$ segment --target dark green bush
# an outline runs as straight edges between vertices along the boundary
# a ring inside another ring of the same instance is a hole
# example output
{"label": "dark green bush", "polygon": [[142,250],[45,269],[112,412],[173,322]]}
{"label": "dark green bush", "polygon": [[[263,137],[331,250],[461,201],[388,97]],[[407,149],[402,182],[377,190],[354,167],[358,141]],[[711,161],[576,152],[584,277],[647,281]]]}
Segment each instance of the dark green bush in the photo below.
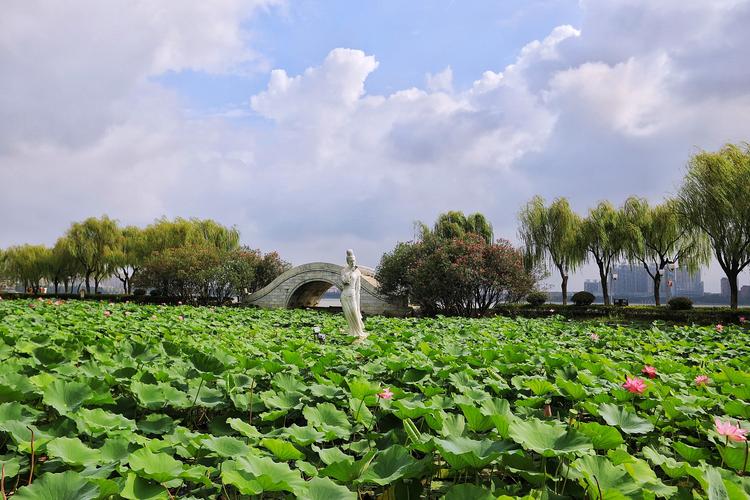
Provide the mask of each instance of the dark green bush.
{"label": "dark green bush", "polygon": [[530,293],[526,296],[526,300],[530,305],[534,306],[538,306],[542,305],[547,301],[548,297],[547,293],[540,291],[535,291]]}
{"label": "dark green bush", "polygon": [[677,310],[688,310],[693,308],[693,302],[689,297],[675,297],[669,300],[668,303],[670,309]]}
{"label": "dark green bush", "polygon": [[591,292],[581,291],[574,294],[571,298],[572,302],[577,306],[586,306],[590,305],[595,301],[595,297]]}
{"label": "dark green bush", "polygon": [[133,295],[137,297],[144,296],[146,295],[146,290],[142,288],[137,288],[133,291]]}

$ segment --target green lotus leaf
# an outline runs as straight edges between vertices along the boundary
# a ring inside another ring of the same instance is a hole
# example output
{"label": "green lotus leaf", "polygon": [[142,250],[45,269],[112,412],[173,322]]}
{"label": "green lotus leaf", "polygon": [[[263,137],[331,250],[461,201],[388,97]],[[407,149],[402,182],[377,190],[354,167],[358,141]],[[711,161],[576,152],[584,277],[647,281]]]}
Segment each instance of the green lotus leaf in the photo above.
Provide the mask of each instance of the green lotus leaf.
{"label": "green lotus leaf", "polygon": [[332,403],[322,403],[312,407],[305,407],[303,413],[308,423],[317,429],[341,439],[348,439],[351,432],[352,426],[344,412],[337,409]]}
{"label": "green lotus leaf", "polygon": [[170,432],[174,429],[175,423],[173,419],[167,415],[161,414],[149,414],[146,418],[137,422],[137,428],[147,434],[157,434],[155,435],[164,434]]}
{"label": "green lotus leaf", "polygon": [[140,475],[140,476],[155,480],[159,483],[164,483],[170,481],[179,477],[183,470],[183,464],[166,453],[154,453],[146,448],[142,448],[129,455],[128,459],[129,467]]}
{"label": "green lotus leaf", "polygon": [[688,462],[697,462],[701,460],[705,460],[709,458],[711,454],[709,450],[703,448],[691,446],[681,442],[674,442],[673,447],[678,454]]}
{"label": "green lotus leaf", "polygon": [[195,352],[190,355],[190,359],[195,369],[202,373],[206,374],[221,375],[225,369],[224,363],[216,357],[202,352]]}
{"label": "green lotus leaf", "polygon": [[13,499],[30,500],[91,500],[97,498],[99,493],[99,489],[96,485],[89,482],[78,473],[71,471],[67,471],[62,473],[46,473],[36,479],[31,485],[22,487],[13,495]]}
{"label": "green lotus leaf", "polygon": [[370,465],[356,482],[359,483],[371,483],[383,486],[403,478],[411,478],[420,474],[424,468],[424,462],[421,462],[411,456],[409,452],[405,447],[398,445],[393,445],[385,450],[378,453],[374,458]]}
{"label": "green lotus leaf", "polygon": [[164,486],[142,478],[132,472],[127,474],[125,482],[119,494],[122,497],[129,500],[164,500],[170,498]]}
{"label": "green lotus leaf", "polygon": [[593,445],[589,438],[573,429],[569,429],[563,424],[548,424],[540,420],[531,418],[527,420],[516,419],[509,425],[509,435],[516,443],[520,444],[526,449],[534,451],[546,457],[561,455],[593,449]]}
{"label": "green lotus leaf", "polygon": [[622,436],[616,428],[604,425],[594,422],[580,424],[577,429],[582,434],[590,438],[593,444],[593,448],[599,450],[607,450],[617,448],[620,444],[624,443]]}
{"label": "green lotus leaf", "polygon": [[47,443],[47,451],[49,456],[59,458],[68,464],[87,466],[96,465],[102,461],[101,451],[91,448],[82,443],[80,439],[74,438],[61,437],[53,439]]}
{"label": "green lotus leaf", "polygon": [[269,438],[261,439],[260,445],[271,451],[275,458],[284,462],[301,459],[305,456],[305,455],[301,452],[290,443],[281,439]]}
{"label": "green lotus leaf", "polygon": [[0,404],[0,422],[12,420],[32,424],[42,412],[15,401]]}
{"label": "green lotus leaf", "polygon": [[233,429],[239,432],[244,436],[251,439],[255,439],[261,437],[262,435],[255,427],[238,418],[228,418],[226,421],[230,426]]}
{"label": "green lotus leaf", "polygon": [[278,373],[272,379],[272,385],[280,392],[291,392],[304,393],[308,388],[300,379],[290,374]]}
{"label": "green lotus leaf", "polygon": [[306,483],[306,489],[297,492],[297,498],[303,500],[355,500],[358,495],[344,486],[337,484],[328,478],[316,477]]}
{"label": "green lotus leaf", "polygon": [[591,498],[627,498],[642,491],[641,487],[628,473],[623,466],[614,466],[606,457],[589,455],[577,459],[571,464],[572,468],[580,472],[582,476],[582,485],[592,492]]}
{"label": "green lotus leaf", "polygon": [[566,394],[571,398],[575,400],[583,400],[587,399],[588,395],[586,388],[582,385],[578,383],[558,377],[556,380],[556,385]]}
{"label": "green lotus leaf", "polygon": [[100,408],[92,409],[80,408],[73,417],[78,427],[79,432],[91,435],[97,437],[102,435],[111,431],[135,431],[137,428],[135,422],[121,415],[109,412]]}
{"label": "green lotus leaf", "polygon": [[317,430],[310,425],[302,427],[295,424],[293,424],[286,428],[284,432],[286,436],[296,443],[301,446],[306,446],[319,441],[325,437],[325,433]]}
{"label": "green lotus leaf", "polygon": [[235,471],[240,473],[238,476],[245,480],[252,481],[252,488],[258,486],[261,492],[266,492],[281,491],[294,492],[298,490],[304,491],[305,482],[302,478],[298,470],[291,470],[287,464],[275,462],[269,458],[250,455],[226,462],[222,466],[222,478],[227,482],[224,475],[224,469],[230,462]]}
{"label": "green lotus leaf", "polygon": [[246,455],[252,452],[250,447],[244,442],[236,438],[228,436],[224,436],[216,437],[212,436],[202,441],[202,445],[216,454],[221,457],[233,457]]}
{"label": "green lotus leaf", "polygon": [[357,379],[347,380],[347,384],[352,398],[359,400],[366,400],[367,397],[373,396],[383,391],[380,385],[363,378],[355,378]]}
{"label": "green lotus leaf", "polygon": [[2,373],[0,376],[0,402],[26,401],[33,398],[38,389],[29,382],[28,378],[18,373]]}
{"label": "green lotus leaf", "polygon": [[93,393],[87,384],[80,382],[57,380],[45,387],[43,393],[43,402],[57,410],[62,415],[67,415],[77,410]]}
{"label": "green lotus leaf", "polygon": [[129,456],[131,443],[129,439],[122,437],[114,437],[106,440],[100,449],[102,460],[111,463],[115,463],[125,461]]}
{"label": "green lotus leaf", "polygon": [[434,441],[436,446],[446,461],[453,467],[460,469],[468,468],[479,469],[491,463],[503,454],[519,449],[515,443],[505,441],[477,440],[459,436],[451,436],[446,439],[435,438]]}
{"label": "green lotus leaf", "polygon": [[481,402],[481,412],[492,419],[494,425],[499,435],[503,438],[509,438],[508,432],[509,426],[514,417],[510,409],[510,405],[508,401],[504,399],[492,399]]}
{"label": "green lotus leaf", "polygon": [[335,448],[330,448],[330,450],[337,450],[337,452],[327,452],[328,449],[319,453],[323,462],[328,465],[319,471],[320,476],[330,477],[344,483],[349,483],[358,479],[369,466],[376,454],[375,450],[368,451],[362,459],[355,461],[353,457],[344,454],[339,450]]}
{"label": "green lotus leaf", "polygon": [[619,427],[624,432],[628,434],[643,434],[651,431],[655,428],[652,423],[640,417],[636,414],[614,404],[601,404],[598,409],[600,416],[610,425]]}
{"label": "green lotus leaf", "polygon": [[5,473],[5,477],[9,479],[15,477],[18,473],[20,469],[21,465],[21,457],[13,455],[2,455],[0,458],[0,467],[4,468]]}
{"label": "green lotus leaf", "polygon": [[466,420],[466,424],[471,431],[478,432],[485,432],[495,427],[492,417],[482,413],[481,409],[469,404],[458,404]]}
{"label": "green lotus leaf", "polygon": [[444,500],[495,500],[496,496],[489,490],[483,487],[471,484],[457,484],[450,487],[442,498]]}

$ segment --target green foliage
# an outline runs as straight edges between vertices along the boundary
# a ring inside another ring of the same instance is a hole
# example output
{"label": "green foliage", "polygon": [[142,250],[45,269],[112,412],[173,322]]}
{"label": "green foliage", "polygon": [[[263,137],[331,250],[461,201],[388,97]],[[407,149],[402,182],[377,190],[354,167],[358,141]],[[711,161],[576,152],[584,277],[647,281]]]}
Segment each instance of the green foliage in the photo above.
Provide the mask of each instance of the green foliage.
{"label": "green foliage", "polygon": [[526,300],[530,305],[535,306],[539,306],[544,304],[548,299],[548,293],[540,291],[535,291],[530,293],[526,295]]}
{"label": "green foliage", "polygon": [[574,294],[571,298],[572,302],[577,306],[586,306],[591,305],[595,301],[595,297],[592,293],[585,291],[579,291]]}
{"label": "green foliage", "polygon": [[491,224],[483,214],[479,213],[474,213],[467,216],[461,211],[450,211],[439,215],[432,229],[422,223],[416,223],[420,229],[421,239],[436,238],[446,240],[474,235],[478,236],[483,239],[487,244],[492,243],[493,239],[493,229]]}
{"label": "green foliage", "polygon": [[24,285],[24,289],[30,289],[32,293],[39,293],[41,280],[48,275],[50,261],[52,253],[50,249],[42,245],[27,245],[12,246],[5,250],[0,261],[0,276],[7,279],[20,282]]}
{"label": "green foliage", "polygon": [[645,199],[632,197],[625,201],[624,209],[627,221],[637,228],[637,238],[630,239],[626,254],[631,262],[644,267],[652,280],[655,304],[660,305],[660,290],[662,275],[666,267],[678,263],[690,270],[694,270],[700,265],[708,262],[708,249],[705,236],[686,223],[685,219],[679,215],[677,201],[669,199],[658,205],[651,207]]}
{"label": "green foliage", "polygon": [[674,310],[689,310],[693,308],[693,302],[690,298],[686,297],[672,297],[668,302],[669,307]]}
{"label": "green foliage", "polygon": [[687,172],[677,197],[676,208],[680,218],[686,226],[704,233],[709,240],[715,256],[730,282],[730,307],[737,308],[737,275],[750,264],[750,198],[747,193],[747,187],[750,183],[750,144],[735,145],[727,144],[721,150],[714,152],[701,151],[690,159]]}
{"label": "green foliage", "polygon": [[567,282],[569,273],[575,271],[585,260],[586,253],[581,244],[581,218],[573,212],[566,198],[555,199],[547,208],[542,197],[536,196],[519,212],[519,235],[525,246],[525,253],[526,265],[528,269],[537,264],[546,262],[558,271],[562,280],[561,287],[563,295],[563,304],[567,304]]}
{"label": "green foliage", "polygon": [[[339,331],[346,326],[343,317],[310,311],[177,307],[117,303],[3,300],[0,305],[0,461],[5,467],[9,498],[239,498],[246,496],[349,499],[361,496],[380,498],[419,498],[429,493],[433,498],[539,498],[660,498],[745,497],[747,486],[744,443],[725,442],[714,431],[714,417],[748,428],[750,400],[750,352],[746,327],[727,324],[721,333],[713,327],[648,325],[641,327],[570,321],[557,317],[543,320],[488,318],[367,319],[368,341],[353,344]],[[621,386],[626,375],[638,374],[645,363],[659,371],[642,396],[628,393]],[[325,345],[310,340],[310,324],[329,335]],[[32,434],[36,460],[33,481],[28,487]],[[697,387],[694,376],[706,374],[712,382]],[[378,397],[387,387],[393,392],[391,400]]]}
{"label": "green foliage", "polygon": [[419,305],[423,314],[442,314],[472,316],[482,315],[495,305],[502,302],[518,302],[536,285],[537,277],[524,268],[522,253],[505,240],[489,243],[475,235],[468,235],[461,238],[441,239],[432,237],[416,243],[400,243],[392,253],[383,255],[376,274],[382,292],[389,295],[408,296],[411,302]]}

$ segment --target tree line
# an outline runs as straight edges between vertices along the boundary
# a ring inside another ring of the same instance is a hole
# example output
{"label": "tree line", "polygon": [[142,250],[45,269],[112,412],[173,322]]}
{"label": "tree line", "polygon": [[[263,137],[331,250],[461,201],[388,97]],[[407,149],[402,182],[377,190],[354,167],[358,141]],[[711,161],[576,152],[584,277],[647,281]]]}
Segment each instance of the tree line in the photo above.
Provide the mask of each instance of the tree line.
{"label": "tree line", "polygon": [[682,184],[676,195],[652,206],[644,198],[630,197],[617,209],[609,201],[602,201],[583,218],[572,210],[567,199],[558,197],[547,206],[541,197],[534,197],[519,213],[519,235],[524,244],[524,257],[527,265],[545,265],[560,275],[563,304],[567,303],[567,284],[569,274],[587,262],[594,262],[598,267],[605,304],[610,304],[608,277],[614,264],[623,260],[643,267],[652,280],[655,305],[660,305],[660,287],[665,268],[680,265],[692,271],[705,264],[714,256],[728,279],[730,290],[730,307],[738,308],[738,276],[750,263],[750,144],[728,144],[716,152],[701,151],[690,158]]}
{"label": "tree line", "polygon": [[119,227],[118,222],[106,216],[98,218],[92,217],[80,222],[74,222],[52,247],[28,244],[13,246],[0,252],[0,277],[23,284],[25,290],[39,294],[41,283],[45,280],[53,286],[55,294],[74,292],[77,285],[88,293],[98,293],[102,280],[114,277],[121,282],[124,294],[143,293],[148,289],[155,295],[222,300],[251,293],[263,287],[291,266],[275,252],[265,253],[241,245],[238,229],[224,226],[210,219],[160,219],[143,228],[132,226]]}

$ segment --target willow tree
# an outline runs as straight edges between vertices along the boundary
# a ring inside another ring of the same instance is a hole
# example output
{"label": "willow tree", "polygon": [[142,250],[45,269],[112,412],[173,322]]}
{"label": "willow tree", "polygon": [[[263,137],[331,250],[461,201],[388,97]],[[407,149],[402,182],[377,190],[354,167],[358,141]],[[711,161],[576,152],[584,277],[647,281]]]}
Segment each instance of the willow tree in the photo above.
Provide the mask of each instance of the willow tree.
{"label": "willow tree", "polygon": [[116,248],[119,230],[116,222],[105,215],[100,218],[91,217],[81,222],[73,223],[65,235],[71,253],[81,266],[81,271],[85,282],[86,292],[90,294],[91,288],[90,283],[92,276],[94,280],[94,293],[98,292],[99,282],[111,272],[111,254]]}
{"label": "willow tree", "polygon": [[630,239],[627,252],[629,262],[642,265],[652,280],[655,305],[660,305],[660,287],[665,268],[675,265],[678,261],[690,270],[695,270],[699,265],[708,261],[708,255],[705,237],[688,225],[678,213],[677,201],[669,199],[658,205],[650,206],[646,200],[638,197],[632,197],[625,201],[624,208],[628,221],[637,228],[636,238]]}
{"label": "willow tree", "polygon": [[590,210],[587,216],[582,222],[579,241],[583,251],[591,255],[598,267],[601,283],[604,304],[609,305],[610,299],[608,285],[608,277],[614,263],[622,257],[630,242],[636,239],[638,234],[638,228],[630,223],[625,215],[624,210],[616,210],[609,201],[602,201],[594,208]]}
{"label": "willow tree", "polygon": [[750,197],[747,190],[750,185],[750,145],[746,143],[742,145],[727,144],[717,152],[700,152],[690,159],[687,173],[677,197],[677,209],[685,223],[703,232],[710,242],[714,255],[729,281],[730,293],[730,307],[737,308],[738,302],[738,276],[750,263]]}
{"label": "willow tree", "polygon": [[116,243],[110,253],[109,260],[114,276],[122,283],[124,292],[127,295],[131,294],[133,277],[138,273],[150,252],[148,247],[144,230],[134,226],[127,226],[118,232]]}
{"label": "willow tree", "polygon": [[26,244],[10,247],[3,253],[2,271],[2,275],[13,281],[22,283],[25,291],[30,289],[32,293],[37,294],[40,292],[41,284],[42,280],[46,277],[51,253],[50,249],[43,245],[37,245]]}
{"label": "willow tree", "polygon": [[555,199],[547,208],[542,197],[536,196],[521,210],[519,217],[520,224],[519,235],[525,246],[526,257],[529,264],[546,262],[557,269],[560,275],[563,305],[567,305],[567,288],[569,273],[575,270],[585,259],[585,254],[580,245],[581,219],[571,208],[566,198]]}
{"label": "willow tree", "polygon": [[456,238],[462,238],[468,235],[479,235],[486,243],[491,244],[494,238],[492,225],[484,215],[479,212],[467,215],[460,211],[449,211],[439,215],[433,227],[431,228],[423,223],[417,222],[416,224],[422,240],[432,236],[445,240]]}

